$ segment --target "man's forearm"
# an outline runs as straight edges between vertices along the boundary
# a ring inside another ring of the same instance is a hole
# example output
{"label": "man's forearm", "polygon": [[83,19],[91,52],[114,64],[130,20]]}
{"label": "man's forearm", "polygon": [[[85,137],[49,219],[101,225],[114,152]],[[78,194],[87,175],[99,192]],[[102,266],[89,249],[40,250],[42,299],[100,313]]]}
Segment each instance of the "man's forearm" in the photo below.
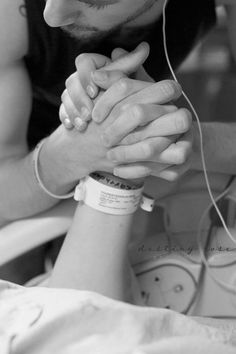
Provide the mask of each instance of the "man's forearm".
{"label": "man's forearm", "polygon": [[32,154],[30,154],[21,159],[13,159],[1,165],[0,172],[0,226],[18,219],[28,217],[41,212],[51,207],[56,204],[58,200],[48,196],[45,192],[41,190],[37,183],[33,172],[32,161]]}
{"label": "man's forearm", "polygon": [[[207,171],[212,172],[236,175],[236,123],[226,123],[210,122],[208,123],[203,123],[201,124],[203,136],[203,145],[206,162]],[[194,123],[194,134],[195,138],[194,142],[192,164],[192,169],[197,170],[203,170],[200,150],[200,141],[198,128],[196,123]]]}
{"label": "man's forearm", "polygon": [[[17,219],[28,217],[39,213],[49,208],[58,203],[58,199],[53,198],[47,195],[40,187],[35,177],[33,159],[33,151],[22,157],[15,157],[6,159],[0,163],[0,226]],[[59,195],[69,192],[75,185],[76,181],[72,182],[67,176],[67,172],[63,162],[63,158],[60,158],[61,152],[49,142],[47,145],[47,151],[42,150],[42,157],[40,153],[39,165],[40,175],[44,183],[48,188],[52,192]]]}

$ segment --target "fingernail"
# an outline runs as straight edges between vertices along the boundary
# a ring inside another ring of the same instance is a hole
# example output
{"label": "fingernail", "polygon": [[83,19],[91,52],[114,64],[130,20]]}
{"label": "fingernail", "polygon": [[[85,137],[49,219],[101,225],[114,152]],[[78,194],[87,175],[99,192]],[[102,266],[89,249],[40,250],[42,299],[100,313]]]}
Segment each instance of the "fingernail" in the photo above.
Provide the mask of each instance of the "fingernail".
{"label": "fingernail", "polygon": [[82,107],[81,112],[81,116],[82,120],[86,122],[90,120],[91,120],[91,114],[87,107]]}
{"label": "fingernail", "polygon": [[73,127],[73,125],[69,118],[65,118],[63,122],[63,126],[64,125],[66,129],[72,129]]}
{"label": "fingernail", "polygon": [[94,98],[96,96],[96,92],[93,86],[92,85],[88,85],[86,90],[87,90],[88,95],[92,98]]}
{"label": "fingernail", "polygon": [[113,171],[113,175],[119,177],[119,170],[118,169],[114,169]]}
{"label": "fingernail", "polygon": [[109,147],[111,142],[110,143],[110,139],[108,135],[104,133],[104,134],[101,135],[101,139],[104,145],[104,146]]}
{"label": "fingernail", "polygon": [[79,117],[76,117],[74,121],[75,128],[80,131],[84,131],[86,129],[87,125],[88,124]]}
{"label": "fingernail", "polygon": [[95,111],[93,111],[92,116],[93,119],[96,123],[100,123],[102,120],[102,116],[101,118],[100,114]]}
{"label": "fingernail", "polygon": [[92,73],[92,78],[96,81],[103,81],[107,80],[108,76],[108,73],[105,71],[96,71]]}

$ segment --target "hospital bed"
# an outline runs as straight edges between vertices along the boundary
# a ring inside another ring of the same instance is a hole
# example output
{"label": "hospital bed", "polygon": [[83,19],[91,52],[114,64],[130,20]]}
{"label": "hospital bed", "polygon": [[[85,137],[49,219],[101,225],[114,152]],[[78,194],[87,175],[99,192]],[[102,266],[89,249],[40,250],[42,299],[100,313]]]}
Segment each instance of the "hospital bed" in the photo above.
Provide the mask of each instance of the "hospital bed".
{"label": "hospital bed", "polygon": [[[213,280],[208,271],[204,268],[195,242],[197,226],[196,222],[210,201],[202,180],[194,177],[191,183],[187,183],[174,197],[166,197],[157,202],[156,209],[157,214],[162,210],[168,210],[168,232],[160,233],[158,240],[159,249],[154,250],[150,247],[149,252],[142,250],[143,244],[135,245],[139,258],[134,256],[132,260],[133,268],[137,277],[144,305],[154,307],[171,309],[184,314],[222,318],[231,318],[236,317],[236,294],[229,293]],[[0,266],[23,254],[39,246],[66,234],[72,220],[76,204],[72,199],[62,202],[55,207],[34,217],[14,222],[0,229]],[[208,258],[212,273],[219,279],[236,286],[236,259],[235,246],[229,238],[221,225],[214,225],[214,234],[209,245],[211,251]],[[227,203],[227,220],[232,234],[236,239],[236,229],[235,225],[236,215],[235,203],[231,198]],[[222,177],[214,179],[213,190],[216,196],[222,191]],[[151,236],[146,247],[156,245],[157,241],[156,234]],[[208,215],[208,223],[206,229],[203,233],[207,234],[211,220]],[[171,243],[170,250],[166,251],[166,240]],[[236,188],[232,187],[231,196]],[[169,238],[166,238],[166,233],[169,233]]]}

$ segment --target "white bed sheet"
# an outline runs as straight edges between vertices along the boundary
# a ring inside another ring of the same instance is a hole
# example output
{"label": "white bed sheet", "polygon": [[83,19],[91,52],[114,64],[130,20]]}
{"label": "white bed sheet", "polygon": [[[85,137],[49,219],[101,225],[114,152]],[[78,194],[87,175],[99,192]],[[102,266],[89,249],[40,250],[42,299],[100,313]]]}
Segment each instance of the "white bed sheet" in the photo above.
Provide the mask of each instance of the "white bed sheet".
{"label": "white bed sheet", "polygon": [[89,292],[63,289],[53,289],[41,287],[26,288],[4,281],[0,281],[0,354],[7,354],[128,354],[205,354],[236,354],[236,321],[224,321],[199,318],[191,318],[169,310],[143,307],[115,301],[98,294]]}

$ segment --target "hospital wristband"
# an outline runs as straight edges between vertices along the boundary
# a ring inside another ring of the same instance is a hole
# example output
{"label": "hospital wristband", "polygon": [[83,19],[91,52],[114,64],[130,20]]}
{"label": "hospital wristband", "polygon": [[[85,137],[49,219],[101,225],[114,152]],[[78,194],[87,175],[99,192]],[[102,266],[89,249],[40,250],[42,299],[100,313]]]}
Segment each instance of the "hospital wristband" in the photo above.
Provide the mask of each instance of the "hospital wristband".
{"label": "hospital wristband", "polygon": [[[92,208],[108,214],[117,215],[124,215],[133,214],[137,210],[139,206],[145,204],[142,200],[146,197],[142,196],[143,185],[131,185],[116,178],[107,174],[94,173],[82,179],[75,189],[74,199],[77,201],[82,202]],[[150,198],[149,199],[154,206],[154,200]]]}
{"label": "hospital wristband", "polygon": [[33,160],[34,174],[37,182],[39,186],[45,193],[54,198],[59,199],[68,199],[73,197],[74,195],[74,191],[64,195],[57,195],[49,191],[45,186],[41,179],[39,172],[39,158],[40,152],[44,144],[46,139],[43,139],[37,144],[33,153]]}

